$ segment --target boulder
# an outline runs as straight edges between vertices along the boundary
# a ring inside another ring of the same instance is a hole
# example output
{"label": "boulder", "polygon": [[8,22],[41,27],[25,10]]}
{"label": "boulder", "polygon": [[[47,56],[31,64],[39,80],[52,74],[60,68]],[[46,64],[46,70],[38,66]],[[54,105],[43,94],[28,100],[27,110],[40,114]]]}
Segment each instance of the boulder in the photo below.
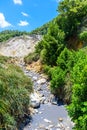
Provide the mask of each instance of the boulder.
{"label": "boulder", "polygon": [[57,105],[58,99],[58,98],[53,95],[51,95],[50,100],[50,101],[53,105]]}
{"label": "boulder", "polygon": [[31,100],[30,102],[30,106],[34,108],[39,108],[40,106],[40,102],[39,102],[35,100]]}
{"label": "boulder", "polygon": [[31,94],[30,97],[30,106],[34,108],[39,108],[40,106],[40,99],[41,101],[39,94],[36,92],[35,92]]}

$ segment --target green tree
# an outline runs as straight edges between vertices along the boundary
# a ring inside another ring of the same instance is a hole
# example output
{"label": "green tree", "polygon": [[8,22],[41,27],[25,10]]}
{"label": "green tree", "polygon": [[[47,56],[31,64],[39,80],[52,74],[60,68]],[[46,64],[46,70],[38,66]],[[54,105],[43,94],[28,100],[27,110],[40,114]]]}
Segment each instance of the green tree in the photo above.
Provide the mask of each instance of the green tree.
{"label": "green tree", "polygon": [[[72,91],[72,96],[71,103],[68,108],[69,112],[70,116],[71,114],[72,119],[75,123],[76,125],[76,129],[81,130],[86,130],[87,128],[87,56],[85,54],[82,56],[80,56],[84,58],[79,58],[77,63],[75,65],[72,72],[72,84],[73,82]],[[78,53],[81,55],[83,55],[80,52]]]}
{"label": "green tree", "polygon": [[64,49],[61,53],[59,57],[57,59],[57,65],[61,67],[60,68],[67,72],[70,72],[73,67],[75,63],[75,58],[76,52],[72,51],[68,50],[70,49],[65,48]]}
{"label": "green tree", "polygon": [[52,23],[51,24],[49,28],[48,32],[44,37],[42,42],[43,46],[43,50],[41,52],[41,60],[48,65],[52,65],[50,66],[56,65],[56,61],[58,56],[59,56],[61,52],[64,48],[64,32],[59,29],[58,25],[54,22]]}
{"label": "green tree", "polygon": [[56,96],[57,94],[60,99],[63,99],[63,89],[65,82],[65,78],[66,72],[64,71],[59,67],[56,67],[51,70],[52,71],[51,76],[52,80],[51,81],[51,87],[50,85],[52,93],[56,94]]}
{"label": "green tree", "polygon": [[66,38],[69,38],[69,36],[77,35],[79,29],[83,20],[86,16],[87,12],[87,0],[63,0],[63,1],[59,3],[58,10],[59,14],[60,13],[57,20],[58,24],[63,31],[65,32],[66,36]]}

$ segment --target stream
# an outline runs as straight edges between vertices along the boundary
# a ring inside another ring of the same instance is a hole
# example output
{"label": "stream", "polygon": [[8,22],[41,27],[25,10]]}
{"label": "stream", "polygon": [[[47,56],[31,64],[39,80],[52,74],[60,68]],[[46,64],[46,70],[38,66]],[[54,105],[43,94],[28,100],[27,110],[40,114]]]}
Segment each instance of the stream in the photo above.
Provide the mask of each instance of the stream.
{"label": "stream", "polygon": [[21,65],[22,68],[25,74],[32,79],[33,83],[34,91],[38,93],[39,93],[40,97],[44,100],[41,100],[40,105],[38,108],[33,108],[33,112],[31,121],[24,126],[22,125],[24,124],[21,125],[20,130],[72,130],[73,126],[74,126],[72,121],[71,121],[69,117],[65,106],[67,105],[63,105],[63,103],[53,96],[50,91],[48,85],[49,87],[49,82],[46,77],[47,76],[43,76],[45,75],[32,71],[29,71],[25,69],[26,68]]}

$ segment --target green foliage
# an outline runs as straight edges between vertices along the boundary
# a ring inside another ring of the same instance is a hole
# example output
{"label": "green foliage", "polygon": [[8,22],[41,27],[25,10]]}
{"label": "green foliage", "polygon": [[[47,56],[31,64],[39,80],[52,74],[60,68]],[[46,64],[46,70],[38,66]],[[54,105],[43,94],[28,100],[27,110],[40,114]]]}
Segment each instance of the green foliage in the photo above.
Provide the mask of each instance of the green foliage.
{"label": "green foliage", "polygon": [[[80,51],[74,52],[76,51],[71,50],[71,51],[66,48],[65,47],[69,45],[74,44],[78,46],[77,44],[81,42],[82,43],[87,43],[87,0],[64,0],[59,3],[58,10],[59,14],[58,17],[49,24],[49,27],[47,32],[44,36],[42,41],[37,45],[36,50],[36,51],[40,56],[41,61],[45,64],[44,69],[45,72],[47,73],[51,80],[51,90],[54,94],[58,95],[58,97],[70,104],[68,108],[69,113],[72,119],[75,123],[75,129],[78,130],[87,130],[87,60],[86,51],[87,49]],[[82,29],[84,25],[85,29]],[[75,45],[72,45],[71,49],[72,47]]]}
{"label": "green foliage", "polygon": [[87,1],[85,0],[64,0],[61,2],[60,3],[58,7],[58,11],[60,12],[60,17],[58,17],[58,24],[60,25],[61,29],[63,29],[65,33],[67,38],[70,36],[75,35],[76,35],[81,24],[84,17],[86,16],[87,12]]}
{"label": "green foliage", "polygon": [[26,76],[24,74],[20,68],[19,67],[12,64],[9,64],[7,60],[6,62],[6,57],[2,57],[0,56],[1,61],[0,72],[0,127],[3,128],[8,129],[12,129],[12,130],[16,129],[17,125],[17,120],[19,115],[24,115],[28,109],[29,105],[29,95],[32,91],[32,84],[30,79]]}
{"label": "green foliage", "polygon": [[61,52],[64,48],[64,43],[63,45],[64,41],[64,32],[59,29],[58,25],[54,22],[52,23],[51,23],[47,34],[46,34],[41,42],[43,46],[43,48],[41,52],[41,58],[42,62],[48,65],[52,65],[50,66],[56,65],[56,61],[58,56],[59,56]]}
{"label": "green foliage", "polygon": [[45,64],[46,65],[43,65],[44,74],[45,72],[47,74],[49,79],[51,79],[53,67],[52,68],[49,64],[49,66]]}
{"label": "green foliage", "polygon": [[45,64],[45,71],[49,76],[51,79],[51,91],[59,96],[59,98],[66,99],[67,99],[70,104],[68,109],[72,119],[75,123],[76,124],[75,129],[78,130],[87,130],[87,57],[84,51],[78,51],[76,52],[71,50],[71,51],[64,47],[66,42],[67,47],[69,43],[71,45],[72,43],[76,45],[77,43],[81,41],[81,43],[87,43],[87,29],[84,30],[83,27],[87,28],[87,16],[86,18],[87,12],[87,0],[65,0],[61,1],[58,7],[59,16],[51,23],[50,24],[48,31],[46,35],[44,35],[43,39],[38,45],[37,49],[40,56],[41,61]]}
{"label": "green foliage", "polygon": [[[61,97],[62,97],[62,98],[66,103],[66,99],[68,104],[69,103],[71,98],[71,91],[72,87],[71,89],[70,73],[76,61],[75,58],[74,60],[76,54],[75,53],[74,51],[71,51],[66,48],[64,48],[64,49],[61,53],[59,57],[57,59],[57,67],[51,71],[52,75],[51,86],[52,91],[55,91],[58,96]],[[67,94],[68,92],[68,96]]]}
{"label": "green foliage", "polygon": [[28,56],[24,57],[24,59],[25,63],[30,64],[34,61],[37,61],[39,58],[40,57],[38,53],[34,52],[32,54],[31,52]]}
{"label": "green foliage", "polygon": [[39,54],[39,56],[43,48],[43,41],[42,39],[39,43],[38,41],[38,45],[37,43],[35,47],[35,52]]}
{"label": "green foliage", "polygon": [[86,130],[87,128],[87,56],[81,52],[81,54],[79,51],[78,55],[79,59],[78,57],[78,61],[73,68],[71,75],[72,73],[72,84],[73,82],[72,91],[72,96],[71,103],[68,108],[69,113],[71,116],[76,125],[76,129],[81,130]]}
{"label": "green foliage", "polygon": [[62,89],[64,85],[65,81],[64,83],[65,79],[65,75],[66,73],[59,67],[54,67],[56,68],[52,69],[51,78],[52,78],[51,83],[51,89],[52,93],[53,93],[59,96],[60,99],[62,95],[63,97],[63,89]]}
{"label": "green foliage", "polygon": [[12,30],[6,30],[1,32],[0,33],[0,42],[4,42],[13,37],[20,36],[26,34],[26,35],[30,33],[24,32],[26,31],[22,32],[16,30],[10,31]]}
{"label": "green foliage", "polygon": [[4,56],[0,56],[0,64],[3,63],[7,62],[10,58],[9,58],[5,56],[3,57]]}
{"label": "green foliage", "polygon": [[64,49],[61,53],[57,60],[57,65],[61,67],[61,69],[66,70],[64,71],[70,72],[73,66],[74,66],[75,58],[75,52],[73,51],[71,51],[66,48],[64,48]]}
{"label": "green foliage", "polygon": [[82,31],[84,32],[80,33],[80,36],[79,36],[81,40],[85,42],[86,44],[87,42],[87,31]]}
{"label": "green foliage", "polygon": [[30,32],[30,34],[43,35],[47,34],[47,33],[49,26],[50,22],[51,24],[51,21],[47,23],[38,28],[37,28],[34,30]]}

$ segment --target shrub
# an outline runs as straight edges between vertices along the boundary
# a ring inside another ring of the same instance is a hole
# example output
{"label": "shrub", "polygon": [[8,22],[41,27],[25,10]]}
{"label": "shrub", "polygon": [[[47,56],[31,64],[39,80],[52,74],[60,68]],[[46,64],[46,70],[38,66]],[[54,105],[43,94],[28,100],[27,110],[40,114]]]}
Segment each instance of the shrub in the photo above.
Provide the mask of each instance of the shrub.
{"label": "shrub", "polygon": [[34,61],[37,61],[39,58],[39,54],[34,52],[32,53],[31,53],[27,56],[24,58],[25,63],[30,64]]}
{"label": "shrub", "polygon": [[12,129],[12,130],[16,129],[17,123],[17,122],[19,115],[24,115],[28,109],[29,105],[29,95],[32,91],[32,83],[30,79],[26,76],[25,76],[23,72],[19,67],[12,64],[8,64],[7,60],[6,62],[6,57],[0,57],[0,58],[2,62],[1,66],[0,67],[0,127],[3,128],[8,129]]}
{"label": "shrub", "polygon": [[59,96],[60,99],[64,98],[63,97],[63,87],[65,83],[65,76],[66,72],[64,72],[61,68],[57,67],[54,68],[54,70],[53,68],[51,73],[52,75],[51,79],[52,77],[51,84],[51,89],[52,93],[53,93]]}
{"label": "shrub", "polygon": [[87,128],[87,56],[83,53],[82,55],[82,52],[78,52],[77,54],[78,58],[78,61],[73,68],[71,75],[72,73],[72,84],[73,82],[72,90],[72,94],[71,103],[68,108],[69,113],[76,125],[75,126],[76,129],[81,130],[86,130]]}

